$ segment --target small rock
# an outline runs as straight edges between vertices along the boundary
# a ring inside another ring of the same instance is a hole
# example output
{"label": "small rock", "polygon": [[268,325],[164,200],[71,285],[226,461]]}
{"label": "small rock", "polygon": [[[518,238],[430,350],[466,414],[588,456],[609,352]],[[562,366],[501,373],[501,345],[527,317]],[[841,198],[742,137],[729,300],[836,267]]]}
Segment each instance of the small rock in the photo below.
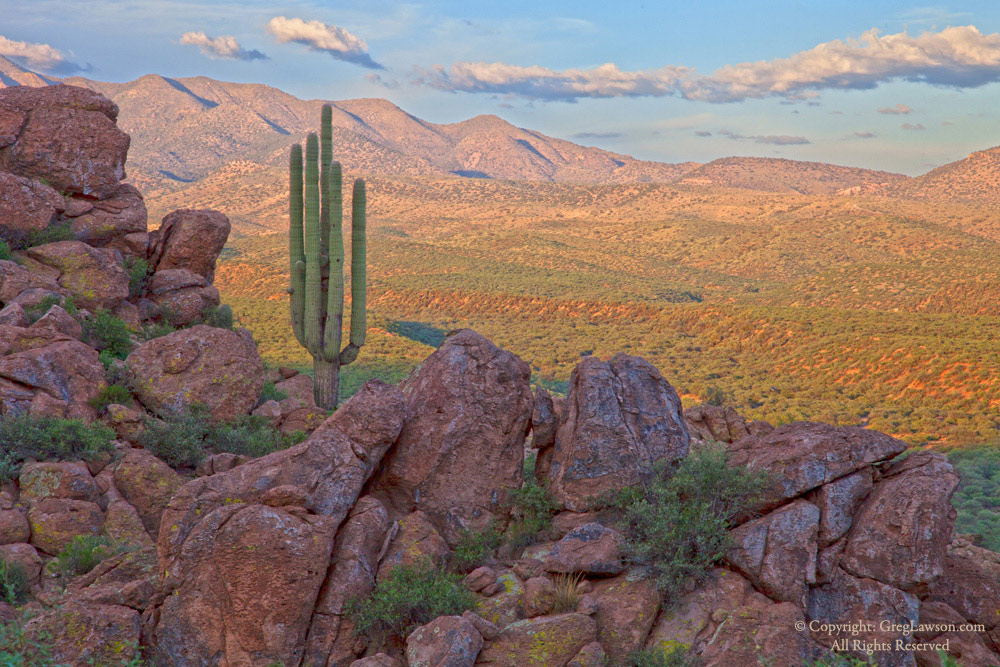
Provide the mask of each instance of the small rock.
{"label": "small rock", "polygon": [[554,607],[556,595],[555,587],[549,578],[541,576],[529,579],[525,582],[524,603],[524,614],[527,619],[548,614]]}
{"label": "small rock", "polygon": [[497,574],[495,570],[487,566],[481,566],[468,574],[463,580],[463,585],[469,590],[473,592],[478,592],[490,585],[495,583],[497,579]]}
{"label": "small rock", "polygon": [[406,657],[410,667],[472,667],[483,645],[483,637],[471,622],[460,616],[442,616],[429,623],[414,630],[406,640]]}

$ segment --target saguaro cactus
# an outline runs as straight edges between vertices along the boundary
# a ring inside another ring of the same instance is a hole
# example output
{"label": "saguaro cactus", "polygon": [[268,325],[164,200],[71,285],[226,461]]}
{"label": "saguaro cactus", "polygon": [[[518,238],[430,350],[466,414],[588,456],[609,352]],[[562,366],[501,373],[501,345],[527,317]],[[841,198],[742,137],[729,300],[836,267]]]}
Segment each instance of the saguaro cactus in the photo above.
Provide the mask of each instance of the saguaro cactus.
{"label": "saguaro cactus", "polygon": [[325,105],[322,111],[320,140],[314,132],[308,135],[306,143],[304,178],[302,148],[297,144],[292,146],[290,160],[290,231],[289,236],[291,284],[289,288],[292,325],[297,339],[314,358],[314,395],[316,404],[327,410],[337,407],[340,367],[354,361],[365,341],[366,327],[366,196],[364,180],[355,180],[353,188],[352,223],[351,280],[352,299],[349,343],[341,349],[344,301],[344,248],[342,234],[343,213],[341,164],[332,160],[332,126],[330,105]]}

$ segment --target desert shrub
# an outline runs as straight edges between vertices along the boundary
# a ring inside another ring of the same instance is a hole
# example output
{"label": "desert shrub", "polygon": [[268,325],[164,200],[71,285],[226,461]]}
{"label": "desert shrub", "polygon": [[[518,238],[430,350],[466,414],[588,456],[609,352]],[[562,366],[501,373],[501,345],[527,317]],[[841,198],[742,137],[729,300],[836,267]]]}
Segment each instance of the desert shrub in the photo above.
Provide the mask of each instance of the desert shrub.
{"label": "desert shrub", "polygon": [[72,296],[62,297],[55,295],[47,295],[40,300],[37,304],[25,308],[25,312],[28,318],[29,322],[34,323],[43,316],[55,305],[60,305],[69,314],[74,317],[78,314],[78,310],[75,305]]}
{"label": "desert shrub", "polygon": [[104,352],[106,358],[124,359],[132,349],[132,342],[130,330],[124,321],[107,311],[99,311],[90,318],[82,322],[84,341],[100,352]]}
{"label": "desert shrub", "polygon": [[133,401],[131,392],[127,387],[117,384],[111,384],[102,388],[97,395],[90,401],[90,405],[101,413],[107,406],[112,404],[131,405]]}
{"label": "desert shrub", "polygon": [[697,657],[691,654],[690,650],[686,645],[677,644],[660,648],[652,648],[634,651],[625,658],[623,667],[697,667],[700,663]]}
{"label": "desert shrub", "polygon": [[960,474],[960,483],[952,498],[952,502],[958,512],[954,530],[958,533],[972,533],[983,547],[1000,552],[1000,448],[994,444],[972,448],[962,448],[947,452],[948,459]]}
{"label": "desert shrub", "polygon": [[491,556],[502,543],[503,537],[495,525],[491,524],[485,531],[463,531],[458,540],[453,551],[451,563],[458,572],[467,572],[482,563]]}
{"label": "desert shrub", "polygon": [[114,432],[107,426],[98,422],[87,424],[78,419],[66,419],[28,415],[8,415],[0,417],[0,479],[9,480],[16,478],[24,460],[31,458],[38,460],[55,459],[88,459],[105,452],[113,451]]}
{"label": "desert shrub", "polygon": [[532,453],[524,462],[524,483],[521,488],[508,491],[508,498],[511,508],[512,522],[508,525],[504,541],[517,549],[534,543],[544,531],[548,530],[551,525],[552,516],[558,511],[559,507],[546,485],[539,484],[535,475],[535,457]]}
{"label": "desert shrub", "polygon": [[129,293],[130,297],[139,297],[143,295],[150,279],[151,275],[149,264],[145,258],[129,256],[125,260],[124,267],[129,277]]}
{"label": "desert shrub", "polygon": [[10,243],[6,240],[0,239],[0,260],[17,261],[17,260],[13,253]]}
{"label": "desert shrub", "polygon": [[18,605],[24,601],[29,589],[29,582],[27,573],[22,565],[2,559],[0,559],[0,598],[8,604]]}
{"label": "desert shrub", "polygon": [[714,406],[725,406],[732,405],[735,401],[733,393],[725,390],[720,387],[712,384],[705,389],[703,400],[706,404]]}
{"label": "desert shrub", "polygon": [[461,585],[461,576],[436,569],[430,561],[419,564],[397,566],[385,579],[377,583],[373,592],[365,597],[352,598],[347,603],[345,612],[355,625],[355,633],[359,636],[376,637],[382,640],[391,635],[405,637],[416,628],[442,615],[459,615],[466,610],[474,609],[476,602],[475,596]]}
{"label": "desert shrub", "polygon": [[226,304],[218,306],[209,306],[202,311],[202,321],[209,326],[232,330],[234,327],[234,317],[230,306]]}
{"label": "desert shrub", "polygon": [[204,406],[190,406],[181,414],[168,416],[164,421],[148,420],[142,433],[139,437],[140,444],[173,467],[194,467],[209,454],[226,452],[253,457],[257,457],[292,446],[305,438],[301,432],[286,435],[274,428],[263,417],[245,416],[229,422],[213,422]]}
{"label": "desert shrub", "polygon": [[56,573],[73,576],[78,576],[88,573],[102,561],[114,554],[116,550],[108,538],[100,535],[75,535],[72,540],[56,557],[50,566]]}
{"label": "desert shrub", "polygon": [[143,327],[140,333],[143,340],[147,341],[175,332],[177,328],[167,320],[148,324]]}
{"label": "desert shrub", "polygon": [[574,574],[558,574],[553,577],[553,583],[555,590],[555,597],[553,609],[553,613],[570,613],[576,611],[583,594],[580,589],[580,585],[582,581],[582,573],[576,573]]}
{"label": "desert shrub", "polygon": [[678,463],[658,465],[648,483],[627,489],[618,494],[616,503],[622,512],[621,529],[626,539],[626,552],[632,562],[651,566],[656,574],[657,585],[669,600],[691,581],[701,582],[730,546],[729,528],[733,519],[756,501],[767,482],[765,477],[741,467],[729,467],[723,445],[701,445]]}
{"label": "desert shrub", "polygon": [[58,667],[51,653],[51,649],[47,636],[36,636],[29,638],[24,629],[24,622],[28,619],[26,615],[7,622],[0,624],[0,667]]}
{"label": "desert shrub", "polygon": [[38,230],[33,230],[28,233],[23,242],[23,247],[26,248],[62,241],[73,240],[74,237],[69,220]]}
{"label": "desert shrub", "polygon": [[271,382],[265,382],[263,388],[256,404],[257,407],[270,400],[282,401],[288,398],[288,394],[281,390],[277,389],[275,383]]}

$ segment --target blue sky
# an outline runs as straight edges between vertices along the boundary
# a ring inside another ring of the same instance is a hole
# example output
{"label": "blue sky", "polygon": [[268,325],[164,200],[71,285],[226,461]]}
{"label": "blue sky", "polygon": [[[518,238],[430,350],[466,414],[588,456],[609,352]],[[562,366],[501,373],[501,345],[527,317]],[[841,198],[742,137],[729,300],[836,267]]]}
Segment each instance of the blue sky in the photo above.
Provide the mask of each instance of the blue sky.
{"label": "blue sky", "polygon": [[1000,142],[1000,4],[996,0],[932,6],[902,2],[727,1],[723,2],[423,2],[198,2],[191,0],[0,0],[0,52],[35,70],[63,75],[73,71],[98,80],[127,81],[151,72],[174,77],[203,75],[223,80],[270,84],[304,98],[384,97],[427,121],[451,122],[491,112],[517,125],[579,142],[662,162],[705,161],[731,155],[757,155],[823,161],[916,174]]}

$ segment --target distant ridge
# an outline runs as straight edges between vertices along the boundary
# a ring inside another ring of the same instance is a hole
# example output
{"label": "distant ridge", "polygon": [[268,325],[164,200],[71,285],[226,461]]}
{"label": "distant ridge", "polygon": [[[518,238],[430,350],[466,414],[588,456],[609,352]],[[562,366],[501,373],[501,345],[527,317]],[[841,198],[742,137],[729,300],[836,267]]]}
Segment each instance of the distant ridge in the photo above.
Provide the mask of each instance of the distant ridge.
{"label": "distant ridge", "polygon": [[813,195],[834,194],[848,188],[856,187],[861,188],[906,182],[910,177],[895,173],[834,165],[825,163],[792,160],[779,158],[729,157],[713,161],[684,173],[678,182],[687,184],[745,189],[771,192]]}
{"label": "distant ridge", "polygon": [[21,85],[31,86],[36,87],[61,83],[58,79],[37,74],[17,64],[13,61],[1,55],[0,56],[0,88]]}

